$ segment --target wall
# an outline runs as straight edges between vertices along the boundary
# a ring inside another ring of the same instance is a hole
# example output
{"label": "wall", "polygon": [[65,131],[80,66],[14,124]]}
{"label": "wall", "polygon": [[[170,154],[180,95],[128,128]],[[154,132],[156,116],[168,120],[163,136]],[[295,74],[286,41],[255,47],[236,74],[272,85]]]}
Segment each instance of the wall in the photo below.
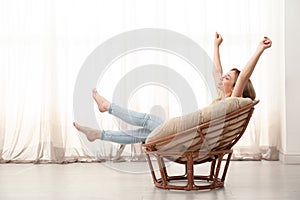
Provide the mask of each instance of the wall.
{"label": "wall", "polygon": [[285,17],[284,21],[285,27],[284,32],[285,36],[285,102],[285,110],[286,120],[283,125],[284,128],[282,138],[282,147],[280,160],[287,164],[300,164],[300,119],[300,102],[299,104],[300,96],[299,88],[300,84],[300,68],[299,61],[300,33],[300,28],[298,20],[300,19],[300,14],[299,10],[300,6],[300,0],[285,0]]}

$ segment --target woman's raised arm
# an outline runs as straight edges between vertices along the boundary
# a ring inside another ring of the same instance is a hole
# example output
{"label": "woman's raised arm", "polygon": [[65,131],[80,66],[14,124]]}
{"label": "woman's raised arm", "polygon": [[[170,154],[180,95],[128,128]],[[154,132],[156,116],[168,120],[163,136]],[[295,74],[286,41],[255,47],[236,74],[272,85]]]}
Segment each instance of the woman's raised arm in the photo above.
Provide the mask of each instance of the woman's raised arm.
{"label": "woman's raised arm", "polygon": [[214,43],[214,54],[213,61],[214,65],[213,70],[213,76],[215,80],[215,84],[217,85],[221,80],[221,79],[223,72],[223,71],[220,58],[219,47],[221,44],[223,40],[222,36],[216,32],[215,34]]}
{"label": "woman's raised arm", "polygon": [[215,34],[214,45],[214,63],[215,67],[220,74],[222,75],[223,71],[220,58],[219,47],[221,44],[223,40],[222,36],[216,32]]}
{"label": "woman's raised arm", "polygon": [[243,91],[249,79],[252,74],[257,63],[264,50],[272,46],[272,42],[268,37],[264,37],[264,38],[259,44],[257,48],[257,49],[253,55],[242,70],[240,74],[239,75],[234,88],[231,96],[236,97],[241,97],[243,93]]}

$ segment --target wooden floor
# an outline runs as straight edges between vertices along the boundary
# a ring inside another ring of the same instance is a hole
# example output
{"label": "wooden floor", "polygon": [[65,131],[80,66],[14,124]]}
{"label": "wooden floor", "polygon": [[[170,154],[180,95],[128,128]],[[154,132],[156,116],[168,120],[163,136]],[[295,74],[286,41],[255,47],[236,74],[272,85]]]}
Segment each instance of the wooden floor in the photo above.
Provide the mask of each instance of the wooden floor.
{"label": "wooden floor", "polygon": [[[186,199],[190,200],[197,199],[207,200],[211,199],[250,200],[260,200],[272,199],[285,200],[300,199],[300,165],[285,165],[280,162],[270,162],[264,161],[260,162],[250,161],[231,161],[226,182],[224,188],[210,191],[172,191],[159,189],[154,187],[149,173],[144,162],[129,162],[113,163],[109,162],[101,163],[78,163],[61,165],[57,164],[42,164],[38,165],[30,164],[0,164],[0,199],[3,200],[36,200],[74,200],[78,199],[85,200],[93,199],[102,200],[117,200],[132,199],[130,200]],[[180,166],[173,164],[169,164],[170,172],[176,172],[181,170]]]}

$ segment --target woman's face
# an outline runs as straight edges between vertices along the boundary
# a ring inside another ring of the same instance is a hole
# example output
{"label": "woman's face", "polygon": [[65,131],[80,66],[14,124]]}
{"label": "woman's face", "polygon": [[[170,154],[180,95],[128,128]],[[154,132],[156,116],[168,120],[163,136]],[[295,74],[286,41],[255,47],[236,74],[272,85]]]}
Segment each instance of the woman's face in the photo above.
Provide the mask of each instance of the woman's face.
{"label": "woman's face", "polygon": [[221,79],[222,79],[222,83],[224,88],[225,93],[227,94],[231,94],[233,90],[235,82],[236,82],[236,72],[231,70],[232,71],[230,71],[224,75],[223,75]]}

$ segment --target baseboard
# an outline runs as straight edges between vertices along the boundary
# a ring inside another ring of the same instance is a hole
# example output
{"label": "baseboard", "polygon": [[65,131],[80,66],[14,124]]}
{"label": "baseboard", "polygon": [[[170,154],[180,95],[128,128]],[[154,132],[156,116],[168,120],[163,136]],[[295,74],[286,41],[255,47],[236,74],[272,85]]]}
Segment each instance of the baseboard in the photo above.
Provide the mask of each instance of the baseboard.
{"label": "baseboard", "polygon": [[300,154],[288,154],[281,152],[280,151],[279,160],[285,164],[300,164]]}

